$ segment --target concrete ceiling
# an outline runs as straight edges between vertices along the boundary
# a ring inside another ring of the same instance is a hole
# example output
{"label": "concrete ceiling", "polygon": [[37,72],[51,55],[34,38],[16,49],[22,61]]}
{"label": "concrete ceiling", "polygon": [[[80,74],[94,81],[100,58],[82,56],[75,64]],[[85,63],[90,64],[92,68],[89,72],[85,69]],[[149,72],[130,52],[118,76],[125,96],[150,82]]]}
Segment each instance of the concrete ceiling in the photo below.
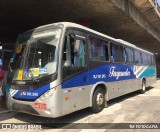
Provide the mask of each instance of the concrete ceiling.
{"label": "concrete ceiling", "polygon": [[160,53],[160,42],[151,35],[145,30],[136,23],[133,19],[128,16],[121,10],[116,6],[109,0],[51,0],[1,0],[0,3],[0,41],[10,41],[14,42],[17,35],[32,28],[34,28],[38,26],[56,22],[64,21],[79,22],[82,20],[87,20],[89,27],[96,30],[116,38],[120,38],[135,44],[140,47],[144,48],[155,53],[156,52]]}

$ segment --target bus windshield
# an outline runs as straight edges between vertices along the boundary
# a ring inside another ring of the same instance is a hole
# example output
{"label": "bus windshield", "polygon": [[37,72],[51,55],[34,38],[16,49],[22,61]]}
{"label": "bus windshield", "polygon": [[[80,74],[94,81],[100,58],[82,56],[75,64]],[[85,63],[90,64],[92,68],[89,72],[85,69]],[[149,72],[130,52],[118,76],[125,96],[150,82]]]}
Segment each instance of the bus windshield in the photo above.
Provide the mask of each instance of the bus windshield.
{"label": "bus windshield", "polygon": [[21,35],[18,39],[17,46],[15,50],[15,54],[12,63],[14,64],[13,71],[14,71],[13,80],[29,80],[38,79],[55,73],[57,68],[57,52],[61,29],[53,29],[51,30],[47,30],[35,33],[32,32],[32,33]]}

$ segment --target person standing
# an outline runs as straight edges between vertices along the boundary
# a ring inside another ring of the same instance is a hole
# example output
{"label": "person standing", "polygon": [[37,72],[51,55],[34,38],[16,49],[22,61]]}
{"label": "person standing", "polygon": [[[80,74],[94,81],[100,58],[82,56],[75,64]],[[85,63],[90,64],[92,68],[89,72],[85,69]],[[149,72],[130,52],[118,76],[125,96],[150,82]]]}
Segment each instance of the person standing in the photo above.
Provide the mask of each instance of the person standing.
{"label": "person standing", "polygon": [[0,109],[3,109],[3,88],[2,90],[3,86],[3,77],[4,75],[1,64],[0,66]]}

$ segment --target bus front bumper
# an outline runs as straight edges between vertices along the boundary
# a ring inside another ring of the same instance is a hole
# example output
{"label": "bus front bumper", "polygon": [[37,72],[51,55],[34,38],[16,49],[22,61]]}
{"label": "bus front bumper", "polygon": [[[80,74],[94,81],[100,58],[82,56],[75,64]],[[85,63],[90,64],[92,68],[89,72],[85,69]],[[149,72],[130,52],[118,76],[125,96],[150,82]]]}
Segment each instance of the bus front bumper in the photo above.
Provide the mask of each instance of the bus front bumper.
{"label": "bus front bumper", "polygon": [[19,112],[26,113],[39,116],[46,117],[54,118],[62,116],[61,115],[61,113],[56,111],[55,107],[53,107],[53,103],[51,106],[51,103],[47,101],[48,100],[42,102],[38,99],[32,102],[30,101],[24,101],[13,99],[8,93],[7,98],[7,103],[6,101],[8,109],[11,110]]}

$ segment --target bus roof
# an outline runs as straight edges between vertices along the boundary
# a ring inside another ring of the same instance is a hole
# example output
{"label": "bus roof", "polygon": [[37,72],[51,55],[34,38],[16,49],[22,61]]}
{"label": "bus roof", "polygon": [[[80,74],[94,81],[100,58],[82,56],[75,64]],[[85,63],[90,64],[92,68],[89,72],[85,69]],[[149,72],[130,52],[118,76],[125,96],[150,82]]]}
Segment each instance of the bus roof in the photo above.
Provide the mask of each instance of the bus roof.
{"label": "bus roof", "polygon": [[59,22],[57,23],[50,24],[42,26],[41,26],[35,29],[44,28],[50,26],[57,26],[62,25],[65,27],[63,28],[69,27],[73,27],[82,29],[93,33],[109,39],[116,42],[120,43],[120,44],[128,46],[141,51],[144,52],[151,54],[154,54],[146,50],[140,48],[135,45],[121,39],[116,39],[112,37],[99,32],[94,30],[78,24],[70,22]]}

